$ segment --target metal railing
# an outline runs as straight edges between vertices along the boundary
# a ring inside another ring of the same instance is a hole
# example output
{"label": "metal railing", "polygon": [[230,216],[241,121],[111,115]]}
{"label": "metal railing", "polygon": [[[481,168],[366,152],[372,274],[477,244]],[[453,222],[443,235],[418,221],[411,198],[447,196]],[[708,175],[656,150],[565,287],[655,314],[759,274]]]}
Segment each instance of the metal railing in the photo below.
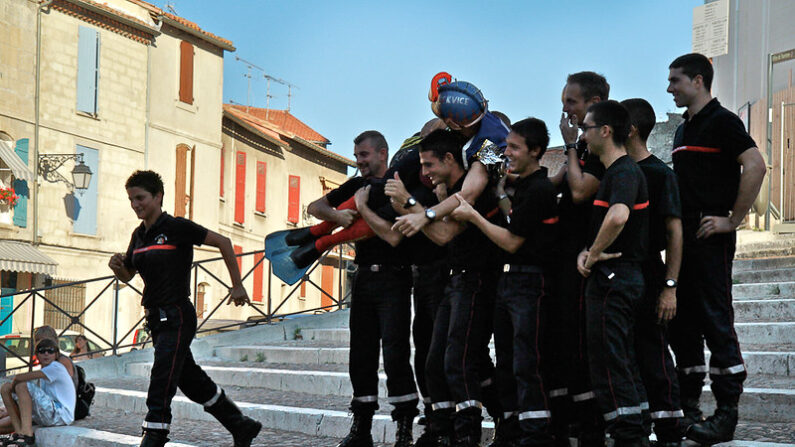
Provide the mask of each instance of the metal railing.
{"label": "metal railing", "polygon": [[[12,311],[0,321],[0,326],[17,314],[26,303],[30,302],[29,335],[26,359],[20,351],[7,346],[5,342],[16,337],[0,336],[0,359],[18,359],[23,365],[3,369],[7,362],[0,363],[0,376],[15,370],[31,370],[37,363],[33,360],[35,347],[32,339],[36,326],[36,311],[38,302],[49,306],[48,310],[64,316],[70,323],[57,334],[62,337],[70,328],[80,327],[107,347],[90,352],[116,355],[123,351],[145,345],[149,340],[125,342],[136,329],[140,329],[145,317],[141,317],[119,338],[119,295],[122,288],[127,287],[140,298],[143,293],[130,283],[125,284],[114,276],[110,275],[0,295],[0,298],[15,297],[17,302]],[[209,327],[204,327],[221,306],[228,301],[230,294],[230,285],[207,267],[211,263],[223,262],[222,256],[196,261],[192,264],[193,278],[192,296],[194,307],[197,303],[199,272],[203,273],[226,289],[226,293],[203,319],[197,328],[197,335],[214,331],[231,330],[279,321],[294,315],[340,310],[350,297],[350,291],[343,293],[343,280],[347,271],[344,265],[343,246],[338,246],[338,261],[337,298],[310,279],[310,275],[331,253],[326,251],[311,267],[300,281],[292,286],[292,290],[273,309],[272,282],[280,280],[273,275],[269,261],[264,256],[264,250],[235,254],[239,259],[251,256],[255,261],[250,269],[241,276],[244,282],[262,264],[267,262],[267,299],[265,303],[251,300],[247,305],[255,310],[257,315],[244,321]],[[82,310],[76,313],[69,313],[45,294],[49,291],[76,286],[85,286],[95,285],[100,289]],[[277,314],[294,295],[307,282],[330,300],[332,304],[293,312]],[[104,323],[101,328],[84,318],[87,311],[111,294],[113,314],[110,328]],[[99,334],[110,329],[111,337],[105,337]],[[222,270],[226,275],[225,264]],[[259,308],[264,305],[265,311]]]}

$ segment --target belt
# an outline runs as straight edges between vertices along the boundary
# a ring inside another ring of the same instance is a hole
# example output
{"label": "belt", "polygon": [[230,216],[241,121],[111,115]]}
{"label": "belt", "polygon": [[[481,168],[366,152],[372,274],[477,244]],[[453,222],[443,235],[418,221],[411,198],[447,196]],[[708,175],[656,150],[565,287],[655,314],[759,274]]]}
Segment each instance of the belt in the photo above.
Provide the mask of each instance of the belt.
{"label": "belt", "polygon": [[360,265],[359,268],[368,271],[372,272],[395,271],[399,271],[403,270],[407,267],[403,265],[385,264],[366,264],[364,265]]}
{"label": "belt", "polygon": [[729,211],[724,210],[720,211],[706,210],[698,210],[696,211],[683,212],[683,220],[700,220],[704,217],[709,216],[715,216],[726,217],[730,215]]}
{"label": "belt", "polygon": [[504,264],[502,271],[506,273],[543,273],[543,269],[537,266],[531,265]]}

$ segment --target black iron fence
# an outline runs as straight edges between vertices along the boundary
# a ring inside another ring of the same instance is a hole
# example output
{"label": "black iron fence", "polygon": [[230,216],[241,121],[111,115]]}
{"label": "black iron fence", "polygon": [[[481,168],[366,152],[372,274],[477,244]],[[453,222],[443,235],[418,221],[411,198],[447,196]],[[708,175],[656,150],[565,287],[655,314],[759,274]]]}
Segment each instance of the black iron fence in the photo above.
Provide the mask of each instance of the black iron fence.
{"label": "black iron fence", "polygon": [[[45,313],[44,323],[59,322],[60,338],[73,328],[99,342],[88,355],[117,354],[146,345],[148,337],[131,337],[136,330],[141,331],[144,317],[140,318],[120,337],[119,312],[120,290],[127,287],[139,298],[143,293],[131,284],[125,284],[112,275],[78,281],[57,283],[53,285],[0,295],[0,298],[14,297],[15,304],[11,312],[0,321],[0,326],[10,319],[29,302],[28,335],[8,335],[0,337],[0,375],[30,370],[37,364],[34,354],[35,346],[32,339],[36,326],[36,311],[40,305]],[[234,330],[255,325],[276,322],[295,315],[334,311],[342,308],[348,300],[351,291],[345,291],[347,264],[344,253],[347,247],[340,246],[333,248],[337,255],[337,298],[313,281],[309,276],[330,257],[329,251],[313,264],[301,280],[295,284],[284,298],[276,302],[272,294],[273,281],[281,281],[272,274],[270,263],[263,255],[265,250],[252,251],[235,255],[240,259],[248,257],[254,259],[253,266],[245,272],[241,272],[243,281],[249,278],[262,263],[267,264],[267,295],[264,302],[250,301],[247,305],[256,312],[244,321],[224,322],[220,324],[209,324],[211,318],[229,298],[230,284],[207,267],[213,263],[223,263],[223,257],[218,257],[196,261],[192,265],[193,274],[192,299],[195,306],[199,297],[198,273],[202,273],[226,289],[226,293],[203,318],[197,329],[197,335],[226,330]],[[307,283],[316,289],[332,303],[294,312],[279,313],[290,300],[295,298]],[[86,318],[86,312],[105,300],[112,300],[112,321],[92,321]],[[84,294],[90,288],[100,289],[79,311],[58,297],[71,296],[75,290],[82,289]],[[227,276],[224,266],[221,276]],[[100,335],[109,332],[111,337]]]}

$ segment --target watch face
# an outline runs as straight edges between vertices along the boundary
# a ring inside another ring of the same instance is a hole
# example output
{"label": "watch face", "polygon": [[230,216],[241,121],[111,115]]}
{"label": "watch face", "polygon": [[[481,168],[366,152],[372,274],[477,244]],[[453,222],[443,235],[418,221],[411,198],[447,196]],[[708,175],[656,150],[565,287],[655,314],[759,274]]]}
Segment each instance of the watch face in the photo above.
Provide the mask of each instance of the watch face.
{"label": "watch face", "polygon": [[677,282],[676,281],[672,279],[668,279],[667,281],[666,279],[665,285],[668,287],[675,287],[677,286]]}
{"label": "watch face", "polygon": [[425,212],[426,217],[431,220],[434,220],[436,216],[436,215],[435,211],[431,209],[427,209]]}
{"label": "watch face", "polygon": [[416,201],[413,197],[410,197],[407,202],[410,205],[408,206],[412,206],[416,205],[417,202]]}

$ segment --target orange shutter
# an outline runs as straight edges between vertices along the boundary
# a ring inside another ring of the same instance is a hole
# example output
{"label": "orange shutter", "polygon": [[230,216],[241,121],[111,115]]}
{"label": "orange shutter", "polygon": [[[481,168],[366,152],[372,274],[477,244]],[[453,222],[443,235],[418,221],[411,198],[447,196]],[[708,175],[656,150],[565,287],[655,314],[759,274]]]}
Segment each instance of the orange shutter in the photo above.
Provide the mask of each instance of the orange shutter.
{"label": "orange shutter", "polygon": [[180,72],[179,95],[180,101],[189,104],[193,104],[193,80],[194,58],[194,52],[193,45],[183,40],[180,45]]}
{"label": "orange shutter", "polygon": [[188,147],[184,145],[180,144],[176,149],[175,197],[174,217],[185,217],[186,209],[186,186],[187,178],[186,174],[187,164],[187,153]]}
{"label": "orange shutter", "polygon": [[265,209],[266,181],[266,175],[267,167],[265,162],[261,162],[257,161],[256,182],[256,197],[255,208],[257,212],[265,213]]}
{"label": "orange shutter", "polygon": [[321,307],[326,308],[326,310],[331,310],[326,307],[328,306],[332,306],[334,301],[325,294],[335,296],[334,289],[334,267],[330,265],[322,265],[321,288],[326,293],[321,293]]}
{"label": "orange shutter", "polygon": [[237,152],[236,157],[236,176],[235,181],[236,185],[235,192],[235,222],[240,223],[244,223],[245,211],[245,179],[246,173],[245,169],[246,161],[246,154],[243,152]]}
{"label": "orange shutter", "polygon": [[306,280],[302,280],[300,288],[300,298],[305,298],[306,296],[306,285],[307,281]]}
{"label": "orange shutter", "polygon": [[[260,262],[255,269],[253,277],[253,300],[256,301],[261,302],[263,298],[263,276],[265,261]],[[262,260],[264,256],[264,253],[256,253],[254,256],[254,263],[256,264]]]}
{"label": "orange shutter", "polygon": [[299,222],[300,191],[300,177],[291,175],[289,177],[288,206],[288,221],[295,224]]}
{"label": "orange shutter", "polygon": [[[242,254],[243,252],[242,246],[236,245],[233,246],[235,254],[238,255]],[[241,277],[243,276],[242,269],[242,257],[238,256],[236,258],[238,266],[239,269],[241,273]]]}

